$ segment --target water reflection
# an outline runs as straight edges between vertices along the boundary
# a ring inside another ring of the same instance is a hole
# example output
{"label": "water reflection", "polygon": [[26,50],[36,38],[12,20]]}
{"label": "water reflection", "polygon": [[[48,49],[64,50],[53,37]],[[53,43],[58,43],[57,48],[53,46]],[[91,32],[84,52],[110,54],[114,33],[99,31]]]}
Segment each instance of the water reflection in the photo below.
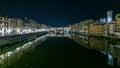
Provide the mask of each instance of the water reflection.
{"label": "water reflection", "polygon": [[0,68],[5,68],[12,64],[13,63],[17,60],[19,59],[24,55],[29,53],[34,50],[37,46],[39,44],[46,39],[47,39],[47,35],[49,37],[69,37],[69,38],[74,40],[76,42],[80,44],[80,45],[89,49],[94,49],[101,52],[103,54],[107,56],[108,60],[108,64],[111,65],[116,65],[120,66],[120,46],[119,41],[114,41],[110,39],[102,38],[90,37],[86,36],[82,36],[73,34],[74,35],[66,34],[59,35],[53,34],[48,34],[46,35],[41,37],[36,39],[36,40],[29,42],[19,47],[15,48],[15,49],[8,52],[4,53],[0,55]]}
{"label": "water reflection", "polygon": [[66,34],[68,33],[64,34],[66,33],[62,34],[57,34],[55,33],[53,34],[50,33],[46,35],[49,37],[67,37],[71,38],[71,34]]}
{"label": "water reflection", "polygon": [[73,34],[72,36],[71,34],[71,39],[72,39],[76,42],[80,44],[82,46],[90,49],[94,49],[101,52],[102,54],[106,55],[108,59],[108,63],[109,65],[120,66],[120,46],[119,41],[115,41],[111,39],[102,38],[94,37],[82,36]]}
{"label": "water reflection", "polygon": [[18,59],[20,58],[25,54],[30,52],[35,49],[38,44],[39,44],[47,38],[47,35],[44,35],[44,36],[37,38],[37,39],[27,43],[21,46],[16,48],[16,49],[10,51],[2,54],[0,56],[0,68],[6,68],[13,63]]}

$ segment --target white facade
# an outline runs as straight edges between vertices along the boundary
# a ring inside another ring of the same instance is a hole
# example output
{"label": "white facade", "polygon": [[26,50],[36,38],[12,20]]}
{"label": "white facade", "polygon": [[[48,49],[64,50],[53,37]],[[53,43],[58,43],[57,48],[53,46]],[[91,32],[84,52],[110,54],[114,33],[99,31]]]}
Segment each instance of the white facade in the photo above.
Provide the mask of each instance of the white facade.
{"label": "white facade", "polygon": [[0,36],[3,36],[8,35],[10,27],[9,29],[10,22],[10,19],[6,17],[0,17]]}

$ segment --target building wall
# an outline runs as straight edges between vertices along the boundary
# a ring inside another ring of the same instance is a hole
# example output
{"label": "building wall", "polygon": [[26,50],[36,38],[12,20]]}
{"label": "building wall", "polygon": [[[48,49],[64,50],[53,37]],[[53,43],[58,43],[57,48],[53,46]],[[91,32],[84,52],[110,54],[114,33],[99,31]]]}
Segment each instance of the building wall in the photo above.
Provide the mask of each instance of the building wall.
{"label": "building wall", "polygon": [[102,29],[103,25],[99,24],[92,23],[88,25],[88,33],[94,35],[103,35],[103,27]]}
{"label": "building wall", "polygon": [[116,17],[116,25],[117,23],[116,30],[118,32],[120,32],[120,14],[116,14],[115,19]]}
{"label": "building wall", "polygon": [[24,26],[25,23],[22,19],[18,18],[17,19],[17,34],[23,34],[24,33],[24,29],[25,25]]}
{"label": "building wall", "polygon": [[116,30],[116,24],[114,23],[110,23],[109,26],[109,32],[110,34],[114,34],[114,33]]}
{"label": "building wall", "polygon": [[10,19],[6,17],[0,17],[0,36],[4,36],[8,34],[9,27],[10,23]]}
{"label": "building wall", "polygon": [[17,22],[16,18],[10,18],[10,26],[9,24],[10,35],[18,34],[17,33]]}
{"label": "building wall", "polygon": [[80,33],[84,34],[88,34],[88,24],[90,21],[91,20],[87,21],[89,20],[85,21],[80,21],[82,22],[78,23],[79,27],[80,28],[78,28]]}

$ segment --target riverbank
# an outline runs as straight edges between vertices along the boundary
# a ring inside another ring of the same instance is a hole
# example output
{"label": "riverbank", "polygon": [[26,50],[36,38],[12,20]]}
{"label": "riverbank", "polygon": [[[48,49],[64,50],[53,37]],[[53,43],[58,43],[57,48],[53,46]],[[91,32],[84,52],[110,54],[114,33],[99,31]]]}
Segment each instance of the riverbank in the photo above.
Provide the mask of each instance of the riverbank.
{"label": "riverbank", "polygon": [[44,33],[48,33],[44,31],[43,32],[39,32],[33,33],[24,34],[12,35],[4,36],[0,36],[0,43],[3,42],[7,42],[15,40],[21,39],[25,38],[30,37],[38,36]]}
{"label": "riverbank", "polygon": [[84,33],[74,32],[71,33],[73,34],[77,34],[83,36],[94,37],[99,38],[108,39],[117,40],[115,41],[120,40],[120,37],[115,35],[110,35],[106,36],[102,35],[96,35]]}
{"label": "riverbank", "polygon": [[[37,33],[29,35],[18,36],[19,38],[12,40],[0,43],[0,54],[1,54],[8,51],[20,46],[30,41],[34,40],[39,37],[44,35],[48,33],[46,32],[40,32],[42,33]],[[14,37],[14,36],[13,35],[13,37]]]}

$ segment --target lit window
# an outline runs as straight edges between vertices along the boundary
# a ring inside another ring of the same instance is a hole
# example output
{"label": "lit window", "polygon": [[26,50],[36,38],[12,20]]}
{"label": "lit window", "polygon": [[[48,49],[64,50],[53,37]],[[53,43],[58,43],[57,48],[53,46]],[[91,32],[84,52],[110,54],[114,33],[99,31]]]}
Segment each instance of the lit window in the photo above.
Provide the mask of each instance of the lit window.
{"label": "lit window", "polygon": [[120,16],[117,17],[120,18]]}

